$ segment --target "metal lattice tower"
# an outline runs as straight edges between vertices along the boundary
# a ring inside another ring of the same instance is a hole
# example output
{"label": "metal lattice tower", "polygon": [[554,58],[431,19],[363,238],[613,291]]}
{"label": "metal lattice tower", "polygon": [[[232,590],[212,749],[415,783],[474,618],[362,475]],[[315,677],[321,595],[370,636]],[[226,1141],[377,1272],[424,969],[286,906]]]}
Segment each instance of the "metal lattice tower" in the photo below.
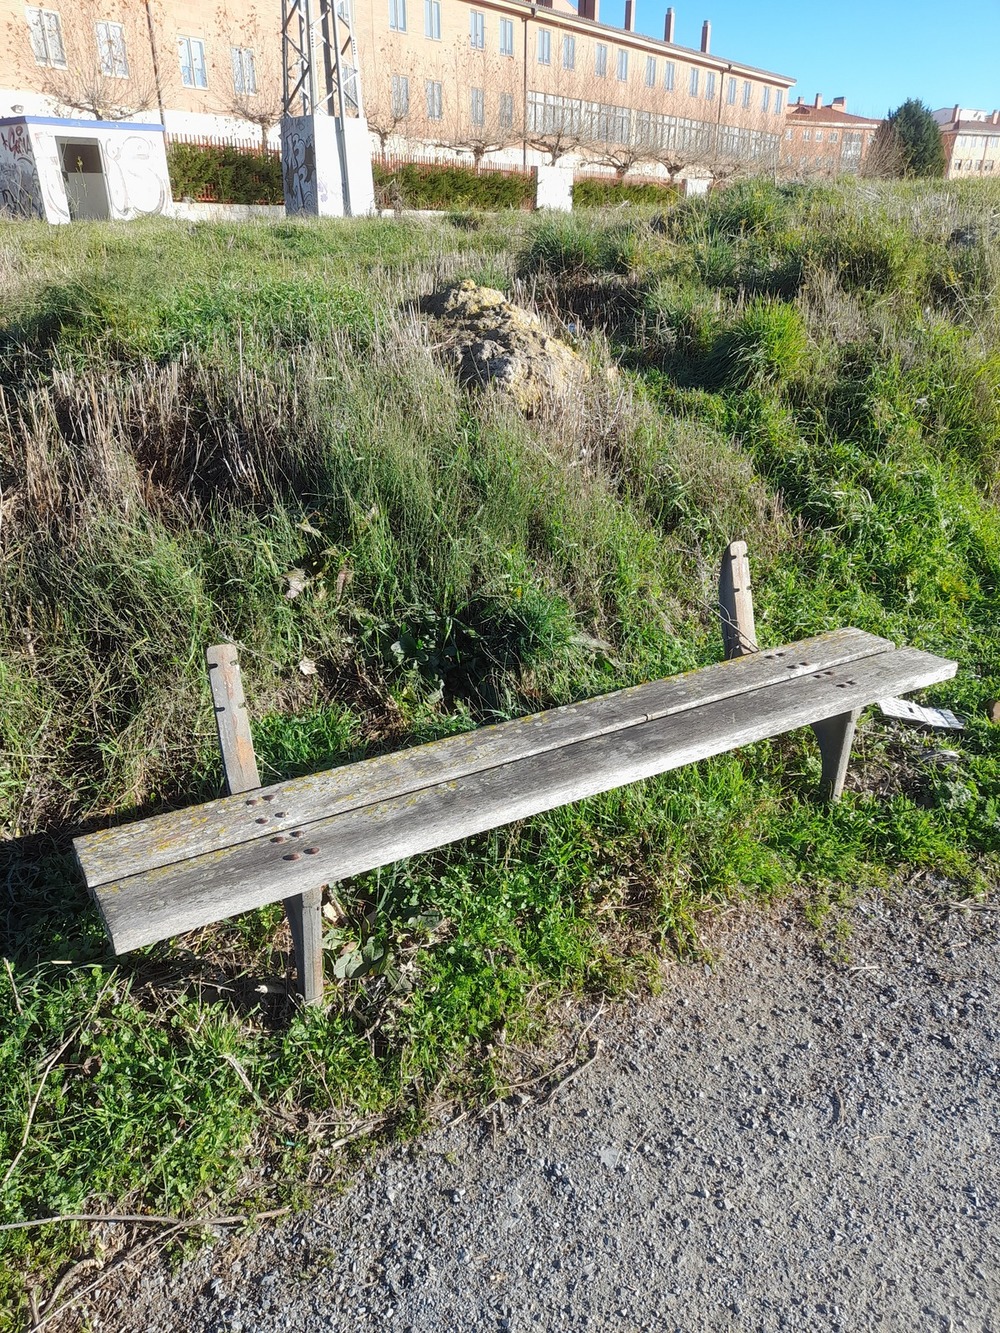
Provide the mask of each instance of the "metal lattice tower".
{"label": "metal lattice tower", "polygon": [[284,116],[328,115],[344,120],[363,115],[360,75],[349,0],[282,0],[283,102]]}

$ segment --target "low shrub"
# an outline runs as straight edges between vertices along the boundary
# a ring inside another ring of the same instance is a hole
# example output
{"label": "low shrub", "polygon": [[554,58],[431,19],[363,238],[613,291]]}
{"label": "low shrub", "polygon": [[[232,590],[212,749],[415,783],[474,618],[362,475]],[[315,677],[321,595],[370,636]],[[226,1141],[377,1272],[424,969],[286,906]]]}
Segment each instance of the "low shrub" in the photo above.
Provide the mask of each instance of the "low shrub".
{"label": "low shrub", "polygon": [[614,179],[583,178],[575,181],[573,188],[573,205],[578,208],[612,207],[624,204],[664,206],[679,197],[679,187],[673,184],[649,182],[631,182]]}
{"label": "low shrub", "polygon": [[478,172],[470,166],[407,163],[393,168],[375,161],[373,171],[377,200],[382,208],[439,209],[443,210],[476,208],[490,210],[530,208],[534,204],[535,184],[532,174],[514,171],[494,171]]}
{"label": "low shrub", "polygon": [[167,148],[168,166],[173,196],[175,200],[209,198],[216,202],[230,204],[281,204],[284,198],[280,157],[272,151],[246,149],[231,145],[202,145],[172,142]]}

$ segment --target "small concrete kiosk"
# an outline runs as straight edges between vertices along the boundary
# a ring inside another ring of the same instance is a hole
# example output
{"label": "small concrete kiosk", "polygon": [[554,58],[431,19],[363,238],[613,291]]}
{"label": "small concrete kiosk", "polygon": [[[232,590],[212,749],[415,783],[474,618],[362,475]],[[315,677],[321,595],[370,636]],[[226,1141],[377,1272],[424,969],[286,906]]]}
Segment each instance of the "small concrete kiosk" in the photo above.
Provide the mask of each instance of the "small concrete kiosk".
{"label": "small concrete kiosk", "polygon": [[162,125],[21,116],[0,120],[0,215],[65,223],[78,220],[130,220],[138,217],[169,213],[172,200],[166,156],[164,133]]}

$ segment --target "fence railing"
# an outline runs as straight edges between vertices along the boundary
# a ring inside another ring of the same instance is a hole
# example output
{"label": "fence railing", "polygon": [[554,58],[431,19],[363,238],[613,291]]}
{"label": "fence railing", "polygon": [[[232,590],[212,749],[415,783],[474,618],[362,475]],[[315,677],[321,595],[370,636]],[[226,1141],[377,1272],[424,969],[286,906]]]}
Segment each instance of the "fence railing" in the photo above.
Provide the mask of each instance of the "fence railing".
{"label": "fence railing", "polygon": [[481,161],[477,164],[467,155],[459,155],[453,152],[449,155],[412,151],[404,153],[381,153],[372,158],[378,165],[388,171],[397,170],[410,165],[423,165],[441,167],[459,167],[474,171],[478,174],[500,174],[515,177],[526,177],[532,174],[531,169],[512,164]]}
{"label": "fence railing", "polygon": [[197,135],[167,132],[165,136],[167,144],[182,144],[205,148],[233,148],[239,151],[276,157],[280,157],[280,148],[262,144],[261,139],[256,137],[238,137],[231,135],[215,135],[207,134]]}

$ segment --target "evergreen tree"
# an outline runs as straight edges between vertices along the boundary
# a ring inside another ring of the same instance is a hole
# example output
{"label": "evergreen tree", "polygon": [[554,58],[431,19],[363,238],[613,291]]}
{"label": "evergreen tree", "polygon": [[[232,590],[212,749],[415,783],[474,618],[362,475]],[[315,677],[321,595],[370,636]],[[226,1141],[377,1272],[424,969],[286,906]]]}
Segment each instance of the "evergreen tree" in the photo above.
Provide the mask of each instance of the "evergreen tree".
{"label": "evergreen tree", "polygon": [[909,177],[941,177],[945,174],[946,159],[939,128],[927,106],[917,99],[909,99],[890,113],[883,127],[884,138],[893,142],[898,156],[899,168],[898,174]]}

